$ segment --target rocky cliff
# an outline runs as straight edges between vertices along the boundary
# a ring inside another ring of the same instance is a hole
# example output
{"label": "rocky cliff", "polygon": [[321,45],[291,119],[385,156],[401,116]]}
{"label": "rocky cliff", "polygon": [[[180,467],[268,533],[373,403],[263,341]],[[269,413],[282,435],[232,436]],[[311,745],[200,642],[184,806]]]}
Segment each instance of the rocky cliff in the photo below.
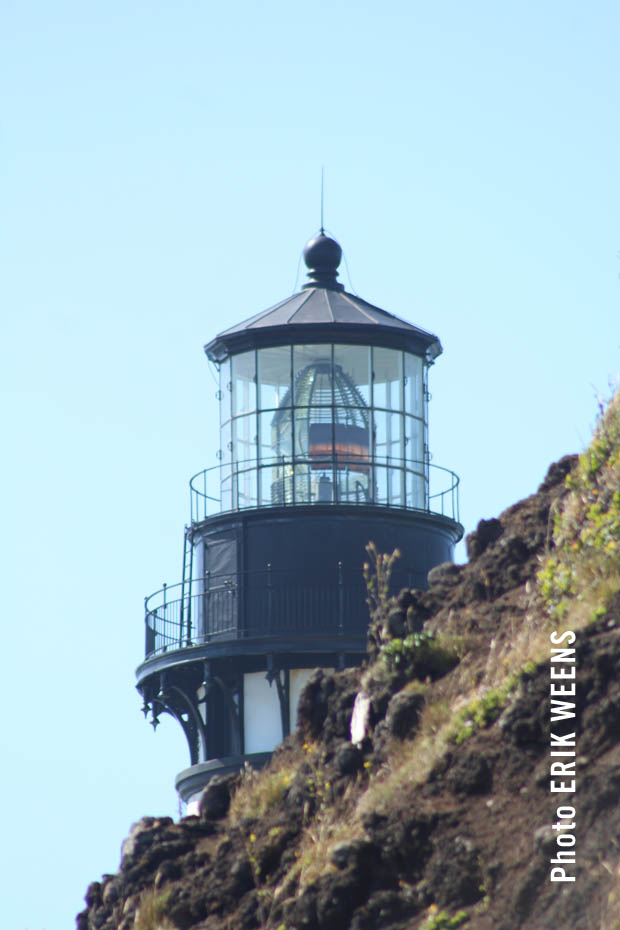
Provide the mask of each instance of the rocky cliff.
{"label": "rocky cliff", "polygon": [[89,886],[78,930],[252,930],[405,930],[558,930],[612,930],[620,927],[620,570],[620,403],[616,398],[602,417],[590,448],[580,457],[568,457],[552,466],[537,493],[480,525],[468,538],[468,564],[439,567],[431,572],[429,591],[403,591],[394,599],[386,594],[391,559],[370,551],[367,575],[371,613],[368,661],[364,668],[331,674],[316,672],[301,697],[297,729],[278,750],[266,771],[212,781],[202,796],[200,818],[142,818],[125,841],[119,871]]}

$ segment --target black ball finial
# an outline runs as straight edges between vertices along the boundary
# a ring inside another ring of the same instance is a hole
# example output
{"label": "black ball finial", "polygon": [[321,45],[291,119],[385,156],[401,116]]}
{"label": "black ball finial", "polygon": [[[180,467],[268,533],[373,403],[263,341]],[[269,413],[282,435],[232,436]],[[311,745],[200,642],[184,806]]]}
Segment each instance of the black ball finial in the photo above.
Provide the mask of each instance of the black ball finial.
{"label": "black ball finial", "polygon": [[337,280],[337,270],[342,257],[342,250],[339,244],[332,238],[325,235],[322,229],[320,234],[312,239],[306,244],[303,254],[305,263],[309,270],[308,275],[309,281],[303,285],[304,288],[321,287],[336,290],[344,290],[344,286]]}

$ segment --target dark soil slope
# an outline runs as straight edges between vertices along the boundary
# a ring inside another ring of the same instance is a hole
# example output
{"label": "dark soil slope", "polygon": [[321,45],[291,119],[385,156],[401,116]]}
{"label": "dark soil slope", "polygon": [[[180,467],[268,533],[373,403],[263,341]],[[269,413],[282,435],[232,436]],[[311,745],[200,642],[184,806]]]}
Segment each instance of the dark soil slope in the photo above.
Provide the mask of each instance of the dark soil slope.
{"label": "dark soil slope", "polygon": [[[572,456],[554,465],[536,494],[505,511],[497,520],[483,521],[468,539],[469,564],[435,568],[428,592],[404,591],[395,599],[376,602],[369,635],[369,659],[366,668],[332,674],[317,671],[301,697],[297,731],[280,747],[266,772],[217,781],[205,790],[201,816],[180,820],[143,818],[125,842],[119,872],[89,886],[78,930],[227,930],[263,927],[278,930],[438,930],[454,927],[482,930],[607,930],[620,927],[620,680],[620,600],[616,594],[594,620],[575,632],[576,717],[550,724],[551,623],[536,581],[542,557],[553,545],[550,519],[568,495],[565,478],[576,465]],[[575,734],[576,793],[550,792],[551,734]],[[564,862],[565,874],[576,881],[549,881],[560,833],[575,836],[575,865]],[[553,828],[558,806],[575,807],[574,827],[561,831]],[[351,741],[351,718],[356,706],[357,743]]]}

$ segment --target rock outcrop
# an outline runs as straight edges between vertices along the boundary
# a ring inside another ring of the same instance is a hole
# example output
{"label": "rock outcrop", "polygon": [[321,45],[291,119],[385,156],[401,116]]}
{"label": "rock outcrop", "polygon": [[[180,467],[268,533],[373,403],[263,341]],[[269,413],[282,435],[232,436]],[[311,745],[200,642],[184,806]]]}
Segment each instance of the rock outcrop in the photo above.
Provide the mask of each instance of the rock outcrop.
{"label": "rock outcrop", "polygon": [[[549,632],[563,627],[551,619],[537,579],[547,553],[553,549],[553,517],[565,504],[569,489],[565,478],[576,468],[576,456],[553,465],[538,492],[491,520],[483,520],[467,540],[469,562],[462,566],[439,566],[430,573],[428,591],[406,590],[376,609],[369,631],[369,659],[364,668],[331,674],[317,670],[301,696],[297,727],[262,773],[247,773],[206,788],[199,815],[175,823],[167,818],[143,818],[125,841],[119,871],[88,887],[85,910],[77,917],[78,930],[253,930],[438,930],[460,926],[473,930],[612,930],[620,925],[620,596],[613,591],[594,619],[575,631],[575,717],[551,725]],[[570,781],[576,759],[576,793],[552,793],[550,763],[562,760],[567,766],[561,780]],[[366,705],[362,728],[352,742],[350,727],[354,704],[361,693]],[[575,755],[550,758],[551,732],[571,745],[574,732]],[[550,881],[553,858],[564,862],[566,881]],[[576,812],[558,829],[557,807]],[[558,845],[559,835],[575,836],[575,846]]]}

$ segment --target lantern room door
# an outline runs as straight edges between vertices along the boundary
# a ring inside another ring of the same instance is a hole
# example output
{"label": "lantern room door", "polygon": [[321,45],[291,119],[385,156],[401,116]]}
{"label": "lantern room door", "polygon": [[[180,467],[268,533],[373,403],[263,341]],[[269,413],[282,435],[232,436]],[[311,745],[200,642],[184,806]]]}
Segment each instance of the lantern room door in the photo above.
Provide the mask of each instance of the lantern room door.
{"label": "lantern room door", "polygon": [[200,581],[201,586],[200,607],[201,631],[206,641],[214,636],[236,636],[238,628],[240,589],[240,581],[238,569],[238,545],[236,533],[228,533],[221,536],[210,537],[204,541],[204,573]]}

